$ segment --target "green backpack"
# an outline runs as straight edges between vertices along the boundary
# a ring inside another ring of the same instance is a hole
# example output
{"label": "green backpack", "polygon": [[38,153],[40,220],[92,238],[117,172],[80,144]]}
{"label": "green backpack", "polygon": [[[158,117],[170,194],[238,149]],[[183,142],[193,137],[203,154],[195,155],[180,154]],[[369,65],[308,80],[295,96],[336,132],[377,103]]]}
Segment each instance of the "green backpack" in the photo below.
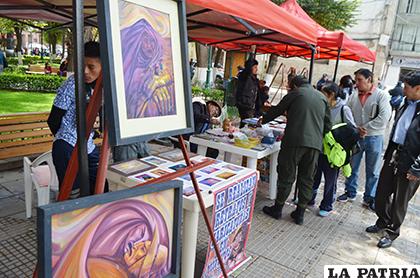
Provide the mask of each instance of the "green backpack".
{"label": "green backpack", "polygon": [[334,130],[348,125],[345,123],[341,123],[333,126],[331,131],[326,134],[323,139],[324,154],[327,156],[329,164],[333,168],[341,168],[345,177],[350,177],[352,170],[349,161],[349,151],[345,150],[341,144],[337,142],[333,134]]}

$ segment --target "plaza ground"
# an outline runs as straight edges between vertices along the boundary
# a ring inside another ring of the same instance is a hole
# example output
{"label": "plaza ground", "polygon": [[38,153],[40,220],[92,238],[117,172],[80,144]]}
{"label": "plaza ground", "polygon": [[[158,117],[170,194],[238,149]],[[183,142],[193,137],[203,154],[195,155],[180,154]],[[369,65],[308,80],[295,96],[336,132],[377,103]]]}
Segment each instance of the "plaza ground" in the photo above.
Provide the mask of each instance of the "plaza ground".
{"label": "plaza ground", "polygon": [[[340,264],[420,264],[420,193],[418,192],[409,205],[408,214],[401,230],[401,237],[396,240],[391,248],[385,249],[379,249],[375,246],[380,236],[368,234],[363,230],[377,219],[374,213],[362,207],[361,202],[361,193],[353,203],[336,203],[332,214],[326,218],[317,217],[317,207],[309,208],[305,214],[305,221],[303,226],[298,226],[291,221],[290,214],[294,209],[293,205],[287,204],[284,209],[284,217],[280,220],[275,220],[264,215],[261,210],[263,206],[272,203],[266,198],[268,187],[263,184],[259,188],[247,250],[250,257],[249,262],[231,276],[236,277],[254,277],[258,278],[267,277],[323,277],[323,265]],[[0,172],[0,277],[30,277],[35,266],[37,253],[36,232],[36,217],[26,220],[25,213],[23,174],[23,170],[17,170]],[[208,240],[208,235],[202,218],[199,229],[196,266],[196,275],[198,278],[206,256]],[[343,191],[343,178],[339,180],[338,195]],[[317,204],[321,201],[318,197]]]}

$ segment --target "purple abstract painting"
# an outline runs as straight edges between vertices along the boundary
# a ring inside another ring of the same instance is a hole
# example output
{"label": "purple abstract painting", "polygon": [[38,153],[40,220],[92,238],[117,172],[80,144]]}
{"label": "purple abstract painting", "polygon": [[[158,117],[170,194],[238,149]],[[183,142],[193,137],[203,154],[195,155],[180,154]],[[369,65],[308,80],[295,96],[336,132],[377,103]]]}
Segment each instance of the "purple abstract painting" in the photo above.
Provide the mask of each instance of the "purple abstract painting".
{"label": "purple abstract painting", "polygon": [[166,116],[176,114],[175,90],[173,68],[173,63],[169,15],[161,12],[124,1],[120,1],[120,17],[121,39],[125,94],[126,102],[127,118],[131,119]]}

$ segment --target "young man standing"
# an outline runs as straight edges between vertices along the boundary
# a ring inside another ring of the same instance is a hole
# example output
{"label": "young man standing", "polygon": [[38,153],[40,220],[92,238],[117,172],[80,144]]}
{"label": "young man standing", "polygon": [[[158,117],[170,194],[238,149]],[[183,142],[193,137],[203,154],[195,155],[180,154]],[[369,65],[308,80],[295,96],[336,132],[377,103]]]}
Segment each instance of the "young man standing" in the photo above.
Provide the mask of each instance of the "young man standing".
{"label": "young man standing", "polygon": [[349,97],[347,105],[351,108],[357,127],[362,138],[359,142],[361,150],[353,156],[351,161],[352,171],[352,175],[346,180],[345,187],[345,193],[336,199],[341,202],[352,201],[356,198],[360,165],[364,152],[366,156],[366,177],[365,190],[363,198],[363,205],[374,211],[374,201],[379,175],[384,136],[385,130],[391,116],[391,107],[389,101],[389,95],[376,87],[373,83],[373,73],[367,69],[359,69],[355,74],[357,91]]}
{"label": "young man standing", "polygon": [[330,112],[326,97],[312,87],[306,79],[301,76],[295,76],[290,83],[291,90],[281,101],[277,106],[271,108],[263,117],[261,121],[263,124],[271,121],[287,112],[287,124],[278,159],[278,179],[277,186],[278,188],[277,197],[273,206],[267,206],[262,209],[264,213],[276,219],[281,218],[283,206],[290,193],[297,174],[297,180],[296,185],[299,190],[297,210],[292,213],[292,217],[296,224],[303,224],[304,212],[308,204],[312,197],[312,190],[319,154],[322,149],[322,143],[323,137],[331,128]]}
{"label": "young man standing", "polygon": [[377,233],[385,229],[385,234],[376,245],[380,248],[390,247],[392,243],[400,234],[400,228],[407,212],[408,203],[415,194],[420,184],[420,71],[416,71],[411,73],[405,77],[404,93],[407,98],[402,108],[398,111],[389,142],[384,158],[384,163],[379,180],[377,192],[375,200],[377,219],[376,224],[365,229],[369,233]]}
{"label": "young man standing", "polygon": [[[61,187],[72,152],[77,142],[76,108],[75,89],[75,81],[74,76],[70,76],[62,85],[58,90],[48,121],[50,129],[54,136],[54,141],[52,151],[53,161]],[[86,96],[88,100],[92,96],[96,81],[101,71],[100,48],[99,43],[91,41],[86,43],[84,47],[85,53],[85,60],[84,75],[86,86]],[[94,191],[99,159],[99,152],[93,141],[93,131],[89,137],[87,145],[89,164],[89,178],[91,195]],[[80,185],[77,177],[72,189],[71,198],[77,198],[80,193]]]}

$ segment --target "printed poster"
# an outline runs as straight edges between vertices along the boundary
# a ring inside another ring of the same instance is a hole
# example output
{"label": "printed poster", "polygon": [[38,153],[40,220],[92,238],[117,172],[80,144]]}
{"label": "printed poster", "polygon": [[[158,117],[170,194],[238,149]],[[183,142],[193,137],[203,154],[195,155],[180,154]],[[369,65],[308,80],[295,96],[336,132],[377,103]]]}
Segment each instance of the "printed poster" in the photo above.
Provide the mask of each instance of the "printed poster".
{"label": "printed poster", "polygon": [[[228,273],[232,272],[242,264],[247,259],[245,251],[251,224],[256,195],[257,183],[257,173],[255,172],[237,181],[222,188],[215,193],[213,211],[212,223],[214,234],[220,250],[224,263],[226,269]],[[215,252],[210,239],[209,243],[206,261],[202,276],[204,278],[209,278],[222,277],[222,272]]]}

